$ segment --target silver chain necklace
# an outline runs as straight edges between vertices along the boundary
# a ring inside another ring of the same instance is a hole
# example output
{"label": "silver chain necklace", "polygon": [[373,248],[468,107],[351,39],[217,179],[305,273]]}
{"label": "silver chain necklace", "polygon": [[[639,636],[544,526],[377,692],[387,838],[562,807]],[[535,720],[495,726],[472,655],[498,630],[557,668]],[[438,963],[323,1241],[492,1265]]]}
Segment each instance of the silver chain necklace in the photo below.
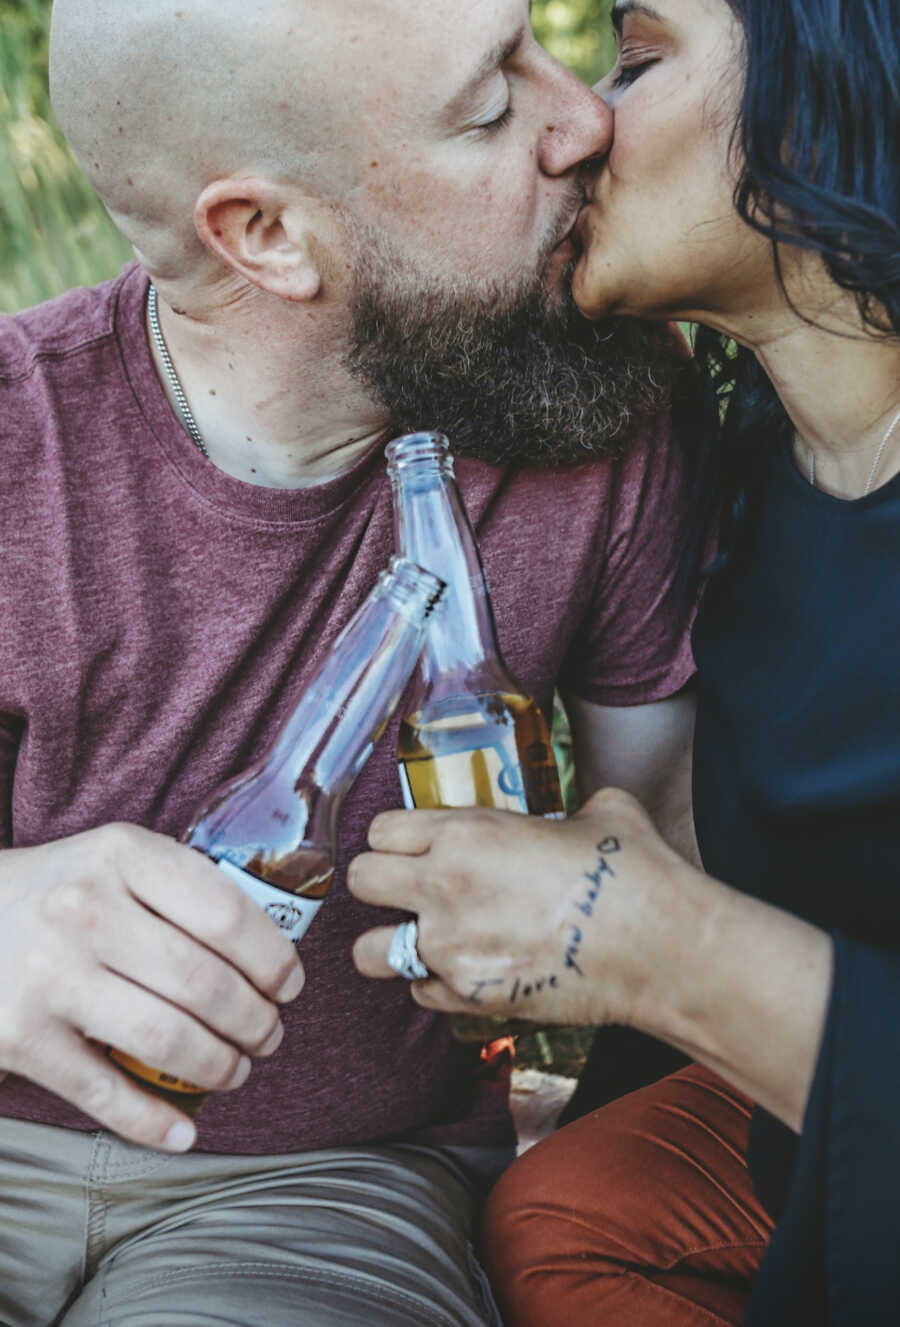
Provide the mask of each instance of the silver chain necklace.
{"label": "silver chain necklace", "polygon": [[161,358],[168,382],[173,394],[184,426],[200,453],[208,460],[208,449],[198,428],[179,380],[162,334],[158,316],[156,288],[152,283],[149,288],[147,309],[149,320],[156,347]]}
{"label": "silver chain necklace", "polygon": [[[861,496],[865,497],[870,493],[885,447],[900,420],[900,410],[892,420],[877,449],[873,459],[865,487]],[[813,451],[807,448],[808,464],[808,479],[810,486],[815,487],[815,457]]]}

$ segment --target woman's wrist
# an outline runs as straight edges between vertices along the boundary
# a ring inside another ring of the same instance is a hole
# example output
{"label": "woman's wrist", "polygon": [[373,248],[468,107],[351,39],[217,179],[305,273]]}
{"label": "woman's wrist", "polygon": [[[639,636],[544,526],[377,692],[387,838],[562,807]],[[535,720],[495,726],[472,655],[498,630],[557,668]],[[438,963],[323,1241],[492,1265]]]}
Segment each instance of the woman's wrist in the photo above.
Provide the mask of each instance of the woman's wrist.
{"label": "woman's wrist", "polygon": [[833,945],[829,935],[797,917],[741,893],[685,865],[669,880],[657,882],[657,899],[647,910],[645,979],[638,989],[633,1015],[633,1025],[663,1039],[716,1071],[791,1127],[800,1131],[826,1019],[833,970]]}

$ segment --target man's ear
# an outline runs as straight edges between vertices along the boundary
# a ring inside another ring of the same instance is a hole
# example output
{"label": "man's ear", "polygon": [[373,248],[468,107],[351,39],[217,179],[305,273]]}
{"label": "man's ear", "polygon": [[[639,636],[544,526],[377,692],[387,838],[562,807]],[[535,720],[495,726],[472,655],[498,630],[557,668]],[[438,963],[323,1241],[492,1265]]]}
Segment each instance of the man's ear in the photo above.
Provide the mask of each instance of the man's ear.
{"label": "man's ear", "polygon": [[324,206],[321,201],[298,193],[294,195],[266,181],[253,178],[229,178],[216,181],[205,187],[196,203],[194,217],[197,232],[207,247],[231,268],[257,287],[281,298],[300,302],[313,300],[319,293],[322,282],[321,262],[317,257],[322,251],[316,232],[323,222]]}

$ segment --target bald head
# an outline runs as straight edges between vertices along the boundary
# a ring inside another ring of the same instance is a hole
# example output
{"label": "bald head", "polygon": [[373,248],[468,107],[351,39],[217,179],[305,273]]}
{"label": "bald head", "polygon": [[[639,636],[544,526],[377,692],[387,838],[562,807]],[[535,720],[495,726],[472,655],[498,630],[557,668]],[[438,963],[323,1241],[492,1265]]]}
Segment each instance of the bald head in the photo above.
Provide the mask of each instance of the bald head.
{"label": "bald head", "polygon": [[201,191],[217,178],[247,175],[292,182],[319,195],[336,198],[353,185],[351,164],[335,150],[343,136],[339,122],[348,114],[346,79],[340,81],[340,99],[332,91],[337,40],[336,9],[345,24],[358,0],[336,6],[333,0],[94,0],[55,0],[51,33],[50,67],[53,108],[86,174],[119,225],[159,278],[178,279],[209,258],[194,229],[194,208]]}

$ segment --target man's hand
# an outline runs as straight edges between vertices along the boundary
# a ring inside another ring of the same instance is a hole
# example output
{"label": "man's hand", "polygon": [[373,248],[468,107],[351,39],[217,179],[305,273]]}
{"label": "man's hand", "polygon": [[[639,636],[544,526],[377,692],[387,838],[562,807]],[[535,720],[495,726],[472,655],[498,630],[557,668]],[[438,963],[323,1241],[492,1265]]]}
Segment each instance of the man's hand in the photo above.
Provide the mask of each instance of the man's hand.
{"label": "man's hand", "polygon": [[[564,1024],[630,1022],[645,979],[649,936],[660,908],[660,880],[665,895],[677,890],[678,873],[694,871],[664,843],[637,801],[626,793],[605,789],[565,824],[489,810],[389,812],[375,818],[369,832],[371,851],[352,862],[347,882],[354,895],[370,903],[403,908],[418,914],[419,954],[436,978],[413,983],[414,999],[432,1009],[504,1014]],[[359,937],[354,950],[355,963],[364,976],[394,977],[385,959],[394,928],[379,928]]]}
{"label": "man's hand", "polygon": [[268,1056],[279,1046],[283,1033],[276,1003],[294,999],[302,988],[303,974],[294,948],[257,905],[201,854],[166,837],[125,824],[107,826],[41,846],[0,852],[0,1067],[45,1086],[130,1141],[174,1151],[185,1151],[195,1140],[195,1129],[185,1115],[120,1072],[103,1051],[109,1045],[205,1088],[222,1091],[240,1086],[248,1077],[251,1056]]}

